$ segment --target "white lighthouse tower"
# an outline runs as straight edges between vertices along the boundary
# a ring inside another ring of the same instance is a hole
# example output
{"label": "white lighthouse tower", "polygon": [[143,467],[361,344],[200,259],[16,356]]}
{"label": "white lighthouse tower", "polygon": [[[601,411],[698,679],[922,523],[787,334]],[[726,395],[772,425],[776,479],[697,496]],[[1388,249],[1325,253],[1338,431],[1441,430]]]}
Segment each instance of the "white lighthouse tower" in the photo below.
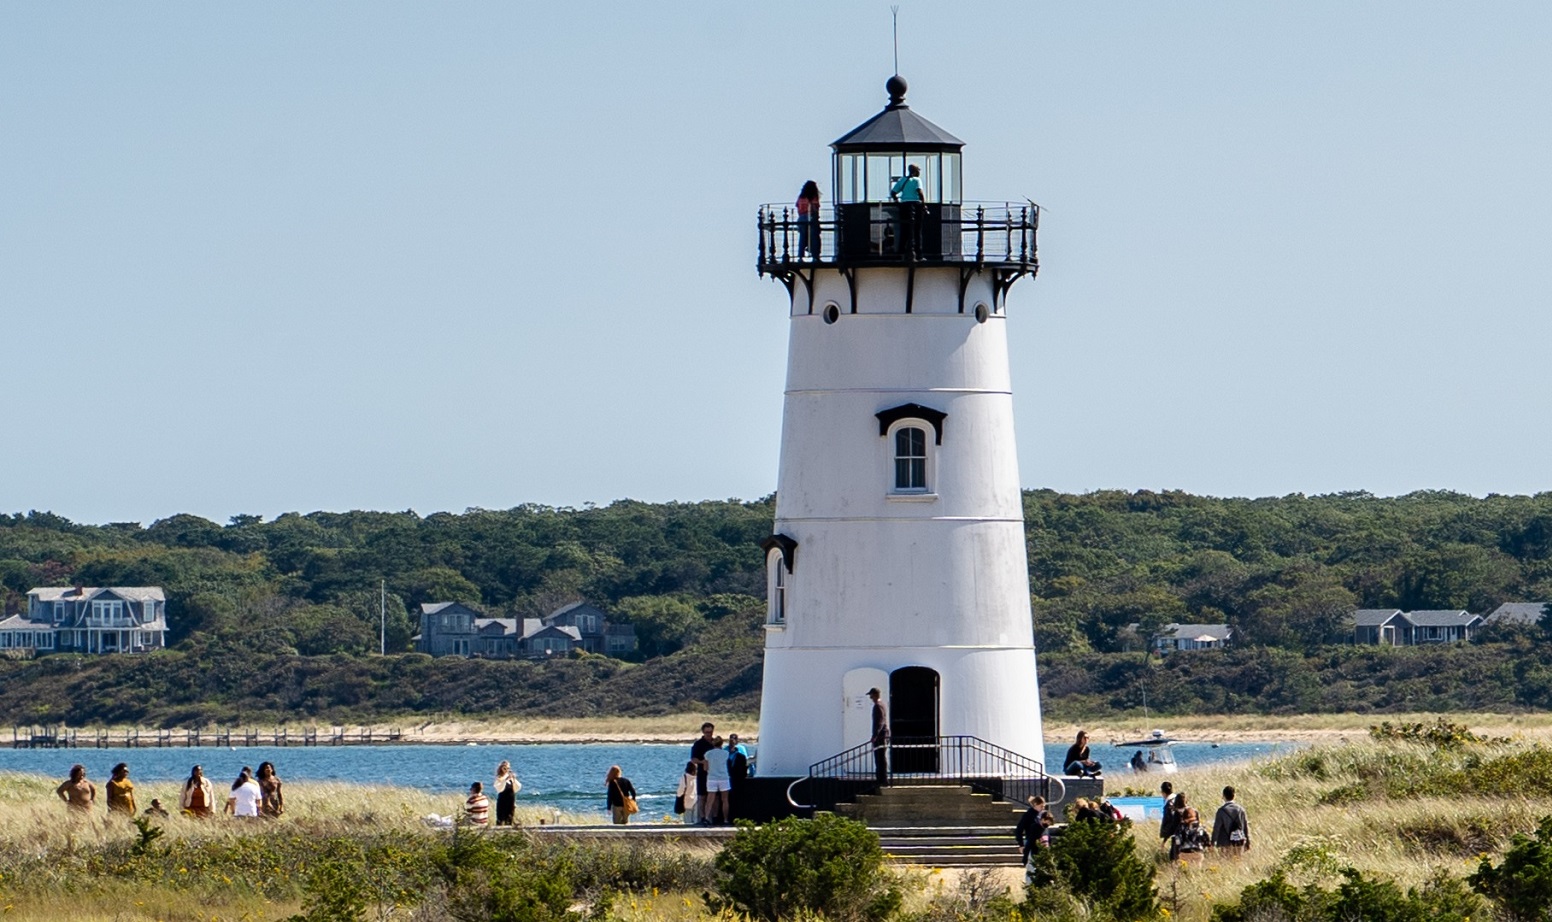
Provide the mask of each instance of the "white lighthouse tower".
{"label": "white lighthouse tower", "polygon": [[[889,103],[883,111],[834,142],[831,202],[810,225],[789,204],[762,208],[759,270],[782,281],[790,292],[790,337],[775,523],[766,547],[768,609],[758,757],[760,777],[798,779],[829,759],[842,773],[872,772],[870,688],[881,689],[891,731],[890,772],[927,777],[952,773],[965,745],[1042,760],[1042,734],[1006,330],[1006,298],[1014,281],[1036,272],[1037,206],[963,201],[961,141],[909,109],[903,78],[888,80]],[[924,206],[895,202],[890,190],[915,167]]]}

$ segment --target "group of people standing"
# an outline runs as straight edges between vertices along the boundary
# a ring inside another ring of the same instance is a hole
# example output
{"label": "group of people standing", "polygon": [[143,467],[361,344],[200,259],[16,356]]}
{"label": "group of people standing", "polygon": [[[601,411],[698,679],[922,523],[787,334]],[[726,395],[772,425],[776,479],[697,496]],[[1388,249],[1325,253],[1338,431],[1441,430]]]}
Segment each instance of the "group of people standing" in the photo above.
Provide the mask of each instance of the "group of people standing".
{"label": "group of people standing", "polygon": [[[221,807],[223,813],[239,817],[280,817],[284,811],[283,785],[270,761],[261,762],[257,772],[244,765],[228,792]],[[202,766],[194,765],[182,788],[179,807],[184,815],[199,818],[215,817],[219,800],[213,784],[203,773]],[[140,813],[135,798],[135,789],[127,763],[121,762],[114,766],[105,785],[107,813],[111,816],[133,817]],[[56,788],[55,793],[77,816],[89,815],[96,806],[97,788],[87,777],[85,766],[77,763],[70,770],[69,777]],[[153,798],[142,814],[148,817],[169,817],[159,798]]]}
{"label": "group of people standing", "polygon": [[[923,227],[926,217],[926,208],[919,165],[911,164],[892,184],[889,193],[891,200],[897,203],[898,232],[895,241],[895,251],[906,260],[919,260],[923,254]],[[802,187],[796,202],[798,259],[811,258],[816,261],[821,258],[822,242],[820,227],[820,191],[816,182],[810,179]]]}
{"label": "group of people standing", "polygon": [[731,825],[736,808],[740,784],[749,776],[749,754],[736,733],[730,734],[726,740],[715,734],[715,724],[706,721],[701,728],[701,736],[692,743],[690,757],[676,792],[675,812],[684,815],[686,824],[696,817],[699,825]]}
{"label": "group of people standing", "polygon": [[[1164,801],[1159,836],[1169,847],[1171,861],[1184,853],[1199,852],[1209,846],[1227,853],[1249,851],[1251,842],[1248,817],[1243,807],[1235,800],[1236,789],[1228,785],[1222,790],[1223,804],[1219,807],[1210,834],[1203,828],[1198,810],[1190,804],[1184,792],[1175,793],[1171,782],[1166,781],[1160,786]],[[1014,836],[1022,850],[1026,865],[1036,848],[1046,844],[1065,827],[1057,823],[1044,798],[1032,795],[1027,801],[1029,806],[1015,827]],[[1073,822],[1093,821],[1112,822],[1122,819],[1120,811],[1103,798],[1095,799],[1077,798],[1072,802]]]}
{"label": "group of people standing", "polygon": [[1191,805],[1185,792],[1174,792],[1172,782],[1165,781],[1161,785],[1161,793],[1164,799],[1163,814],[1159,831],[1160,839],[1168,845],[1172,861],[1184,853],[1199,853],[1208,846],[1228,852],[1249,851],[1251,844],[1248,816],[1243,806],[1236,801],[1236,788],[1227,785],[1222,791],[1223,802],[1215,814],[1212,830],[1209,834],[1202,826],[1199,811]]}

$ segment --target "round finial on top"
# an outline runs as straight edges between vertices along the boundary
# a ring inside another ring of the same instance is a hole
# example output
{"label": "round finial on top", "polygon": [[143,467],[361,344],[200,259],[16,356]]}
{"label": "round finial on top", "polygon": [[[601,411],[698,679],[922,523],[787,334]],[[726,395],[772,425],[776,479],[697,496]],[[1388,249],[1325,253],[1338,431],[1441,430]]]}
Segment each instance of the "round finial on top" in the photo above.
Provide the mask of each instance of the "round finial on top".
{"label": "round finial on top", "polygon": [[895,73],[886,83],[886,90],[889,94],[891,107],[904,105],[904,100],[908,87],[907,80]]}

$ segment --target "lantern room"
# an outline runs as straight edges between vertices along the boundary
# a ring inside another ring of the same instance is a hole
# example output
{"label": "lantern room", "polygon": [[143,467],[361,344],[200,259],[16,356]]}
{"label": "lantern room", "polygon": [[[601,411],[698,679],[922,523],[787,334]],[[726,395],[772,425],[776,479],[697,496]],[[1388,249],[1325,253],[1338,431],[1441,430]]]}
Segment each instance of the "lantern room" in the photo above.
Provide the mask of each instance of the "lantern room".
{"label": "lantern room", "polygon": [[[912,261],[929,264],[960,263],[1001,267],[1020,273],[1037,270],[1036,236],[1040,210],[1032,202],[965,202],[961,140],[910,109],[905,100],[907,82],[897,74],[886,81],[889,102],[883,110],[832,143],[832,179],[829,202],[820,207],[779,203],[760,207],[759,270],[784,280],[800,264],[824,264],[845,267]],[[896,185],[913,170],[921,203],[906,206],[895,193]]]}
{"label": "lantern room", "polygon": [[924,204],[920,256],[928,261],[956,257],[960,248],[960,205],[962,197],[962,141],[911,110],[905,101],[907,82],[896,74],[885,83],[890,101],[884,110],[833,143],[833,194],[839,227],[838,252],[844,260],[886,257],[902,251],[902,206],[891,194],[897,183],[915,166]]}

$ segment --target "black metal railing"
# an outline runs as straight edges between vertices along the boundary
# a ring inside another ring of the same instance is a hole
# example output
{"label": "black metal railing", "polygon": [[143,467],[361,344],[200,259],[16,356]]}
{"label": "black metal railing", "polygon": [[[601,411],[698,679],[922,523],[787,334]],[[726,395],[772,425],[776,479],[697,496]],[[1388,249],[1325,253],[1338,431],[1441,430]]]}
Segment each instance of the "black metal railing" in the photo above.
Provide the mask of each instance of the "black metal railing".
{"label": "black metal railing", "polygon": [[[1052,780],[1045,771],[1042,762],[973,736],[947,736],[943,737],[895,738],[884,749],[882,783],[893,786],[958,784],[1020,806],[1031,796],[1051,797]],[[833,810],[837,804],[853,800],[858,794],[873,793],[881,786],[877,750],[872,743],[863,743],[810,766],[808,776],[789,787],[788,800],[799,809]]]}
{"label": "black metal railing", "polygon": [[[857,203],[823,207],[811,218],[798,215],[795,205],[769,204],[758,208],[758,265],[760,272],[781,271],[803,264],[874,264],[900,261],[906,256],[899,203]],[[1041,209],[1036,203],[927,203],[921,222],[922,243],[917,254],[920,262],[1009,266],[1030,270],[1038,268],[1037,236]]]}

